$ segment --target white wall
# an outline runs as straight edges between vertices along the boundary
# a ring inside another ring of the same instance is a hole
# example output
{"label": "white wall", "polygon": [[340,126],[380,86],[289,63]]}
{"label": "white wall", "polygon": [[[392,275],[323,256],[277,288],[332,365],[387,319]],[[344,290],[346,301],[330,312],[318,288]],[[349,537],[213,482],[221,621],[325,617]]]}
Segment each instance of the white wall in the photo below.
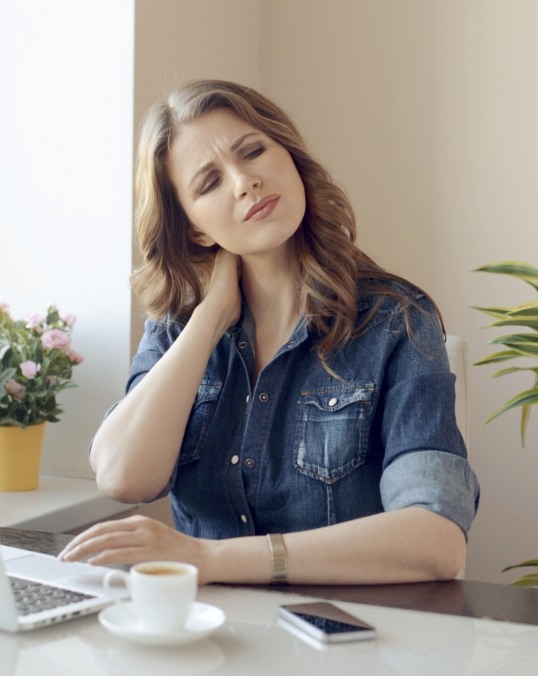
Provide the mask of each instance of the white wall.
{"label": "white wall", "polygon": [[[350,193],[359,220],[359,245],[388,268],[415,281],[432,293],[442,309],[448,330],[468,340],[472,362],[491,352],[484,342],[495,333],[481,330],[487,320],[469,308],[473,305],[517,304],[536,296],[522,283],[469,272],[481,264],[507,258],[524,259],[538,265],[538,89],[536,80],[538,4],[532,0],[273,0],[262,4],[262,90],[282,102],[299,123],[315,152]],[[486,581],[506,582],[514,578],[500,572],[503,566],[538,555],[536,478],[538,474],[538,409],[532,412],[526,450],[520,449],[518,413],[507,414],[484,429],[483,423],[489,414],[512,395],[532,384],[530,378],[490,380],[494,368],[473,366],[470,373],[471,459],[482,483],[482,503],[471,533],[466,576]]]}
{"label": "white wall", "polygon": [[128,346],[130,327],[129,286],[132,200],[131,189],[133,118],[133,1],[20,0],[0,3],[0,226],[0,300],[9,304],[14,316],[45,311],[49,303],[77,316],[72,345],[86,360],[73,371],[77,388],[67,390],[60,395],[64,410],[60,423],[48,424],[42,468],[45,472],[74,476],[92,476],[87,463],[87,448],[107,406],[122,394],[129,361]]}

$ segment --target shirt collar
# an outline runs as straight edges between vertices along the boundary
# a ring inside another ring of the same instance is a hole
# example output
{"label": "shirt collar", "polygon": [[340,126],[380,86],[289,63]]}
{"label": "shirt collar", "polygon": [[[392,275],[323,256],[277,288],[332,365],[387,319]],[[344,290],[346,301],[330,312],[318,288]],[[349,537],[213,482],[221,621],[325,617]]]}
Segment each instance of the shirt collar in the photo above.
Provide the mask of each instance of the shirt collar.
{"label": "shirt collar", "polygon": [[[252,343],[254,340],[254,321],[250,310],[243,296],[242,301],[241,315],[237,323],[228,329],[225,333],[229,338],[232,338],[240,333],[244,333]],[[294,347],[308,338],[308,328],[306,319],[303,315],[299,320],[290,338],[283,347]]]}

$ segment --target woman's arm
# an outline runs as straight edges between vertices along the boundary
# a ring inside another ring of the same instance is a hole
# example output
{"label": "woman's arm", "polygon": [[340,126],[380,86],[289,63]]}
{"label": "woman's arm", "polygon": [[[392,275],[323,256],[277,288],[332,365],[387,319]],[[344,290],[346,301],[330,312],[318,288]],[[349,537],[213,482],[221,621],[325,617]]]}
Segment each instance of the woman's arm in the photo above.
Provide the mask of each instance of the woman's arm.
{"label": "woman's arm", "polygon": [[143,379],[108,416],[95,436],[90,459],[100,490],[112,498],[125,502],[139,502],[149,500],[158,495],[168,481],[176,461],[192,406],[201,380],[211,354],[226,329],[239,319],[241,301],[238,280],[238,258],[222,249],[217,255],[211,283],[205,298],[195,310],[179,337],[166,353]]}
{"label": "woman's arm", "polygon": [[[288,582],[296,584],[373,584],[413,582],[454,578],[463,566],[466,547],[465,535],[457,525],[445,517],[419,507],[408,507],[318,529],[286,534],[284,538],[288,562]],[[66,561],[87,558],[93,564],[133,563],[146,560],[178,560],[192,563],[198,567],[200,584],[216,582],[265,584],[271,581],[272,561],[266,536],[256,536],[219,540],[203,540],[184,535],[153,519],[137,516],[128,519],[98,524],[75,538],[59,556]]]}

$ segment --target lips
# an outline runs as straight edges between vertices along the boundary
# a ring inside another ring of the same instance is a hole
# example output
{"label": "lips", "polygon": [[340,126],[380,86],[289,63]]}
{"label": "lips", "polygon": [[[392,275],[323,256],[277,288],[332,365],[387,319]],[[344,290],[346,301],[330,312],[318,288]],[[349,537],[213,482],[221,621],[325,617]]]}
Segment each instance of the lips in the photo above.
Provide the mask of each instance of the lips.
{"label": "lips", "polygon": [[263,198],[248,210],[243,220],[245,221],[256,220],[262,220],[271,214],[276,206],[281,196],[275,194]]}

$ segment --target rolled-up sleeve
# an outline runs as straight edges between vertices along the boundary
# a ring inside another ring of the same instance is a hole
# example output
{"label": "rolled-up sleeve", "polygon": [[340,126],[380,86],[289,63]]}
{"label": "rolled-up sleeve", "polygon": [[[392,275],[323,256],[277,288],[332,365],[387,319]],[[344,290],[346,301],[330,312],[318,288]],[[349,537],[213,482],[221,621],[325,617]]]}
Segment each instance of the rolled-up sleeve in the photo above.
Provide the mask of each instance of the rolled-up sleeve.
{"label": "rolled-up sleeve", "polygon": [[410,340],[403,329],[399,333],[395,347],[387,364],[384,394],[382,432],[384,448],[383,472],[380,485],[382,503],[386,511],[412,506],[420,506],[442,515],[457,523],[467,535],[477,510],[479,498],[478,481],[468,462],[465,444],[456,423],[455,408],[455,376],[451,373],[441,328],[428,314],[415,313],[413,319],[414,339]]}
{"label": "rolled-up sleeve", "polygon": [[180,333],[180,328],[178,324],[170,323],[163,321],[146,320],[145,325],[145,331],[131,365],[130,375],[126,385],[126,394],[136,386],[160,359],[169,348]]}
{"label": "rolled-up sleeve", "polygon": [[467,536],[477,509],[479,497],[479,488],[477,479],[467,460],[451,453],[433,450],[423,450],[419,452],[409,453],[400,457],[386,468],[381,478],[381,492],[384,509],[388,511],[411,506],[420,506],[446,517],[458,524]]}

